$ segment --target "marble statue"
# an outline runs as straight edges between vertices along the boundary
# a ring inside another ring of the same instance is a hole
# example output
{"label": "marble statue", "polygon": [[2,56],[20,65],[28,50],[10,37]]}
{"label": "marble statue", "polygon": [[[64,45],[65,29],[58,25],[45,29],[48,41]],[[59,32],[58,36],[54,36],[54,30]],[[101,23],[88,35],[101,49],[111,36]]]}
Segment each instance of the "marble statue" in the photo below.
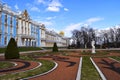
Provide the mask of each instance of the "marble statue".
{"label": "marble statue", "polygon": [[96,53],[95,50],[95,41],[93,39],[91,43],[92,49],[92,53]]}

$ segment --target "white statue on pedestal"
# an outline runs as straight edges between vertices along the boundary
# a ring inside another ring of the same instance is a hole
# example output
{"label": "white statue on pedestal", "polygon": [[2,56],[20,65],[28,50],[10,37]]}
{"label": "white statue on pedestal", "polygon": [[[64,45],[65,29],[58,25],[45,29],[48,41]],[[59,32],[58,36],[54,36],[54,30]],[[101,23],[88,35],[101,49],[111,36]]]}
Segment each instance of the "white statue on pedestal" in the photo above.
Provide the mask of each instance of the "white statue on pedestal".
{"label": "white statue on pedestal", "polygon": [[95,41],[93,39],[91,43],[92,49],[92,53],[96,53],[95,50]]}

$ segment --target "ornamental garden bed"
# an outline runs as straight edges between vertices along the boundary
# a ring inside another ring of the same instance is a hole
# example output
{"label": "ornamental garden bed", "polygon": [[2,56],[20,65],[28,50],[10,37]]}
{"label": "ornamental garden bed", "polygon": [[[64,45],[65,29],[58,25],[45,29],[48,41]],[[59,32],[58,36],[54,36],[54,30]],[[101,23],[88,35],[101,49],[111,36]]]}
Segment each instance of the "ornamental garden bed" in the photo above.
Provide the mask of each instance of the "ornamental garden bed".
{"label": "ornamental garden bed", "polygon": [[[19,79],[17,80],[24,78],[37,75],[38,74],[40,74],[48,71],[52,69],[55,65],[55,63],[51,61],[45,60],[41,60],[30,57],[26,55],[26,56],[23,55],[19,58],[24,61],[24,60],[27,61],[31,61],[40,62],[42,65],[41,66],[37,68],[32,70],[28,70],[24,72],[14,73],[10,72],[12,73],[8,73],[0,76],[0,80],[9,80],[7,79],[11,80],[15,80]],[[8,67],[12,64],[8,64],[10,65],[7,64],[9,63],[1,63],[0,61],[0,65],[5,64],[3,65],[9,65],[8,66]],[[32,66],[31,64],[30,66]],[[4,69],[3,67],[2,69]]]}
{"label": "ornamental garden bed", "polygon": [[[67,60],[68,60],[70,59],[66,57],[75,57],[80,58],[78,57],[83,57],[82,69],[81,76],[81,80],[87,80],[87,79],[91,80],[95,79],[96,80],[101,80],[101,79],[98,72],[97,71],[93,65],[90,60],[90,57],[110,57],[108,56],[111,52],[107,51],[99,51],[95,54],[91,54],[89,51],[84,53],[83,53],[79,51],[60,51],[58,52],[48,52],[36,53],[24,54],[20,56],[20,59],[27,61],[32,61],[41,62],[42,64],[42,66],[37,68],[37,69],[32,70],[24,72],[22,72],[14,74],[8,74],[0,76],[0,80],[6,80],[10,79],[12,80],[24,78],[32,76],[43,73],[50,70],[51,69],[56,65],[51,61],[49,60],[42,60],[39,58],[45,58],[43,57],[50,58],[55,58],[52,60],[56,60],[56,58],[58,58],[57,61],[64,60],[62,61]],[[2,64],[6,65],[7,64],[8,66],[5,68],[12,67],[11,65],[10,67],[11,63],[9,66],[9,63],[1,63],[0,61],[0,65],[4,65]],[[111,57],[117,60],[120,61],[120,57],[118,56],[113,56]],[[62,58],[58,56],[63,56]],[[118,51],[117,51],[118,54],[120,52]],[[114,52],[115,51],[112,51],[113,54]],[[0,69],[4,69],[2,68],[0,68]],[[116,50],[115,52],[116,54]],[[61,75],[60,73],[59,75]],[[65,57],[67,58],[64,58]]]}

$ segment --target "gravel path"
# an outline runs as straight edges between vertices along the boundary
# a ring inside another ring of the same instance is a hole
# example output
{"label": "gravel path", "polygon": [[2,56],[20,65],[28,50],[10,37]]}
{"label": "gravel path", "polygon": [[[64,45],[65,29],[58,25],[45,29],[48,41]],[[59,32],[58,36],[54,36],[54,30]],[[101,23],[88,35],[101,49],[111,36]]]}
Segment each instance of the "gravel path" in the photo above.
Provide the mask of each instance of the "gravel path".
{"label": "gravel path", "polygon": [[38,77],[32,78],[29,80],[75,80],[77,75],[78,68],[79,62],[79,58],[73,57],[68,57],[58,56],[54,56],[50,58],[43,58],[41,59],[53,60],[57,62],[58,63],[58,67],[53,71],[51,73]]}

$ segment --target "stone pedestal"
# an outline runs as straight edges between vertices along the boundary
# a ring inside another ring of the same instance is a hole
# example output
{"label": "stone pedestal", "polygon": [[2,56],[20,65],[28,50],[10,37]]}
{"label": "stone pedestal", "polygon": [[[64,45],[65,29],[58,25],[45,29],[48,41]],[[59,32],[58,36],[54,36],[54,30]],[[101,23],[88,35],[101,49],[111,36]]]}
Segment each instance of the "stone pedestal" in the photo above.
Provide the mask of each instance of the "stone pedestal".
{"label": "stone pedestal", "polygon": [[95,50],[95,48],[92,48],[92,53],[96,53]]}

